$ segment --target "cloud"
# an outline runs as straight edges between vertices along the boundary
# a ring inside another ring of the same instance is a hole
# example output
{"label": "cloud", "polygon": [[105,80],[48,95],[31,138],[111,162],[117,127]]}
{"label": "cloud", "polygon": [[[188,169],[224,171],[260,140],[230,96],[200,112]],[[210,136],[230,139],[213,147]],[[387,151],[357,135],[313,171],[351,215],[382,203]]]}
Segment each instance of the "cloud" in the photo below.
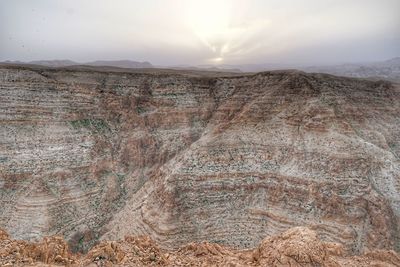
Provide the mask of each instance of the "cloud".
{"label": "cloud", "polygon": [[156,64],[250,63],[277,62],[325,63],[345,61],[378,60],[400,55],[399,40],[396,36],[400,36],[400,19],[398,15],[400,8],[400,1],[394,0],[327,0],[323,1],[313,0],[250,0],[246,1],[236,0],[150,0],[146,1],[130,0],[109,1],[105,0],[61,0],[57,1],[47,0],[28,1],[1,0],[0,8],[0,60],[28,60],[58,58],[68,58],[78,61],[101,59],[119,59],[148,60]]}

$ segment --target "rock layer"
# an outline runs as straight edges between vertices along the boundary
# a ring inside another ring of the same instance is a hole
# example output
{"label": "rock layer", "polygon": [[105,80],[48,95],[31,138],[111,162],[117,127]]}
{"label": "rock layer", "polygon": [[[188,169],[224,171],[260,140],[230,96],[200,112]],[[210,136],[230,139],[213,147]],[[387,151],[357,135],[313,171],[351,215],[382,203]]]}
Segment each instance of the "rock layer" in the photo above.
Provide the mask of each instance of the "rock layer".
{"label": "rock layer", "polygon": [[175,248],[190,242],[208,241],[240,248],[253,248],[266,236],[271,236],[295,226],[307,226],[318,232],[323,240],[343,244],[345,248],[357,253],[370,249],[399,249],[400,183],[400,90],[398,85],[382,81],[370,81],[291,71],[280,71],[239,75],[157,71],[101,71],[94,69],[59,69],[11,66],[1,66],[0,71],[0,225],[14,237],[33,240],[46,235],[60,234],[64,236],[74,250],[86,250],[100,239],[116,239],[128,235],[148,235],[164,248]]}

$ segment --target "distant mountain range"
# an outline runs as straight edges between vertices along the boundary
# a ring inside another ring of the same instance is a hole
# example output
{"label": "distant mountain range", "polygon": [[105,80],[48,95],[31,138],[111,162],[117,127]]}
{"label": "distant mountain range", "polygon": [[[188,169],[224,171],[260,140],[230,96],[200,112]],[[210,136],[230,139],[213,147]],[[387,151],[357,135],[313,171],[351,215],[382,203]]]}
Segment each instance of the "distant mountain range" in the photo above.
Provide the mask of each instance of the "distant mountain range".
{"label": "distant mountain range", "polygon": [[254,64],[232,65],[224,64],[215,66],[213,65],[202,65],[194,67],[184,66],[172,67],[178,69],[208,70],[231,72],[257,72],[287,69],[296,69],[311,73],[315,72],[318,73],[325,73],[339,76],[374,79],[383,79],[393,81],[400,82],[400,56],[392,59],[378,62],[362,63],[355,63],[335,65],[319,66],[307,66],[284,64],[276,64],[272,63],[260,64]]}
{"label": "distant mountain range", "polygon": [[258,72],[283,69],[298,69],[307,72],[313,72],[326,73],[338,76],[377,79],[384,79],[392,81],[400,82],[400,56],[392,59],[384,61],[367,63],[353,63],[337,65],[317,66],[307,66],[284,64],[275,64],[271,63],[261,64],[253,64],[231,65],[227,64],[213,65],[200,65],[196,66],[186,65],[164,66],[155,66],[148,62],[142,62],[127,60],[121,60],[111,61],[103,60],[81,63],[76,62],[69,60],[43,60],[26,62],[14,61],[7,61],[4,63],[19,64],[31,64],[52,67],[85,66],[104,66],[124,68],[131,68],[135,69],[140,68],[163,68],[179,70],[209,71],[218,72],[230,72],[234,73],[241,72]]}
{"label": "distant mountain range", "polygon": [[124,68],[153,68],[152,64],[148,62],[142,62],[127,60],[120,60],[112,61],[102,60],[82,63],[76,62],[69,60],[40,60],[36,61],[25,62],[15,61],[7,61],[4,63],[11,63],[22,64],[20,63],[38,65],[52,67],[64,67],[81,65],[90,66],[106,66]]}
{"label": "distant mountain range", "polygon": [[311,73],[315,72],[318,73],[325,73],[339,76],[374,79],[383,79],[393,81],[400,82],[400,56],[392,59],[378,62],[362,63],[355,63],[335,65],[319,66],[307,66],[283,64],[256,64],[234,65],[218,65],[218,68],[222,69],[239,70],[245,72],[258,72],[274,70],[289,69],[297,69]]}
{"label": "distant mountain range", "polygon": [[384,79],[394,81],[400,81],[400,57],[397,57],[386,61],[361,64],[346,64],[331,66],[320,66],[300,68],[302,70],[308,72],[316,72],[332,74],[338,76],[345,76],[350,77],[365,78]]}
{"label": "distant mountain range", "polygon": [[84,64],[84,65],[95,66],[108,66],[124,68],[153,68],[154,66],[150,63],[146,61],[144,62],[140,62],[128,60],[110,61],[100,60],[102,61],[96,61],[85,63]]}
{"label": "distant mountain range", "polygon": [[203,71],[222,72],[230,72],[235,73],[242,72],[244,71],[238,68],[230,67],[228,66],[230,65],[217,65],[219,66],[211,65],[201,65],[197,66],[183,65],[178,65],[176,66],[158,66],[156,67],[162,68],[166,68],[178,70],[184,70]]}

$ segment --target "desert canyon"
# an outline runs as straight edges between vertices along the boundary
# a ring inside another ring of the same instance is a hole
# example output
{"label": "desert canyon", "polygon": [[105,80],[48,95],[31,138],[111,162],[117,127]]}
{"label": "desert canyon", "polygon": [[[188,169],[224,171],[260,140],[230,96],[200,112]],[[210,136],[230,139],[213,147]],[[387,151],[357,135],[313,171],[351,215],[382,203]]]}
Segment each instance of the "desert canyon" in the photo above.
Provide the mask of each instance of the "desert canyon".
{"label": "desert canyon", "polygon": [[[4,229],[0,243],[4,247],[0,252],[0,264],[62,264],[87,266],[83,264],[134,266],[155,265],[184,266],[369,266],[399,266],[400,231],[400,86],[396,82],[350,78],[292,70],[272,71],[257,73],[231,73],[152,69],[129,69],[81,66],[56,68],[30,65],[2,64],[0,69],[0,228]],[[43,246],[62,249],[55,257],[43,256]],[[293,259],[293,245],[300,252]],[[134,246],[142,252],[131,254]]]}

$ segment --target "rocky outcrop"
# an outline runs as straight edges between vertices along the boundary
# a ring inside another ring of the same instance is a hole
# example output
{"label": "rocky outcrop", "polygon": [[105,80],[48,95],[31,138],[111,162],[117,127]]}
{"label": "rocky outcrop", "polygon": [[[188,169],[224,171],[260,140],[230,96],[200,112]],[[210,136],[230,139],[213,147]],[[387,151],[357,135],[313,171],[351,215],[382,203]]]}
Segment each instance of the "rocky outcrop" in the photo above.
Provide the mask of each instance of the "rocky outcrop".
{"label": "rocky outcrop", "polygon": [[0,265],[5,266],[42,266],[43,263],[52,266],[123,266],[234,266],[242,267],[253,266],[316,266],[329,267],[352,266],[400,266],[400,256],[394,251],[377,250],[358,256],[349,255],[340,244],[323,242],[318,238],[315,232],[307,228],[297,227],[289,230],[277,236],[264,239],[254,250],[238,250],[207,242],[197,243],[191,243],[176,250],[167,250],[159,248],[157,244],[147,236],[132,237],[127,235],[124,240],[112,241],[104,241],[94,247],[86,255],[77,255],[70,253],[64,241],[59,237],[47,237],[39,243],[29,243],[25,241],[18,241],[12,240],[5,236],[0,237]]}
{"label": "rocky outcrop", "polygon": [[164,248],[176,248],[190,242],[207,241],[239,248],[253,248],[266,236],[271,236],[295,226],[307,226],[316,231],[324,241],[342,244],[347,250],[360,253],[369,249],[399,249],[400,183],[400,93],[398,85],[381,81],[377,82],[292,71],[280,71],[255,74],[209,74],[192,72],[130,71],[101,72],[94,69],[56,69],[31,67],[1,66],[0,74],[0,225],[14,237],[33,240],[43,236],[56,234],[64,236],[74,250],[87,250],[100,239],[119,239],[127,235],[148,235]]}
{"label": "rocky outcrop", "polygon": [[12,240],[7,233],[0,229],[0,266],[31,266],[36,263],[53,264],[68,266],[78,263],[76,255],[72,255],[67,244],[63,238],[59,236],[44,237],[39,243],[32,243],[21,240]]}

